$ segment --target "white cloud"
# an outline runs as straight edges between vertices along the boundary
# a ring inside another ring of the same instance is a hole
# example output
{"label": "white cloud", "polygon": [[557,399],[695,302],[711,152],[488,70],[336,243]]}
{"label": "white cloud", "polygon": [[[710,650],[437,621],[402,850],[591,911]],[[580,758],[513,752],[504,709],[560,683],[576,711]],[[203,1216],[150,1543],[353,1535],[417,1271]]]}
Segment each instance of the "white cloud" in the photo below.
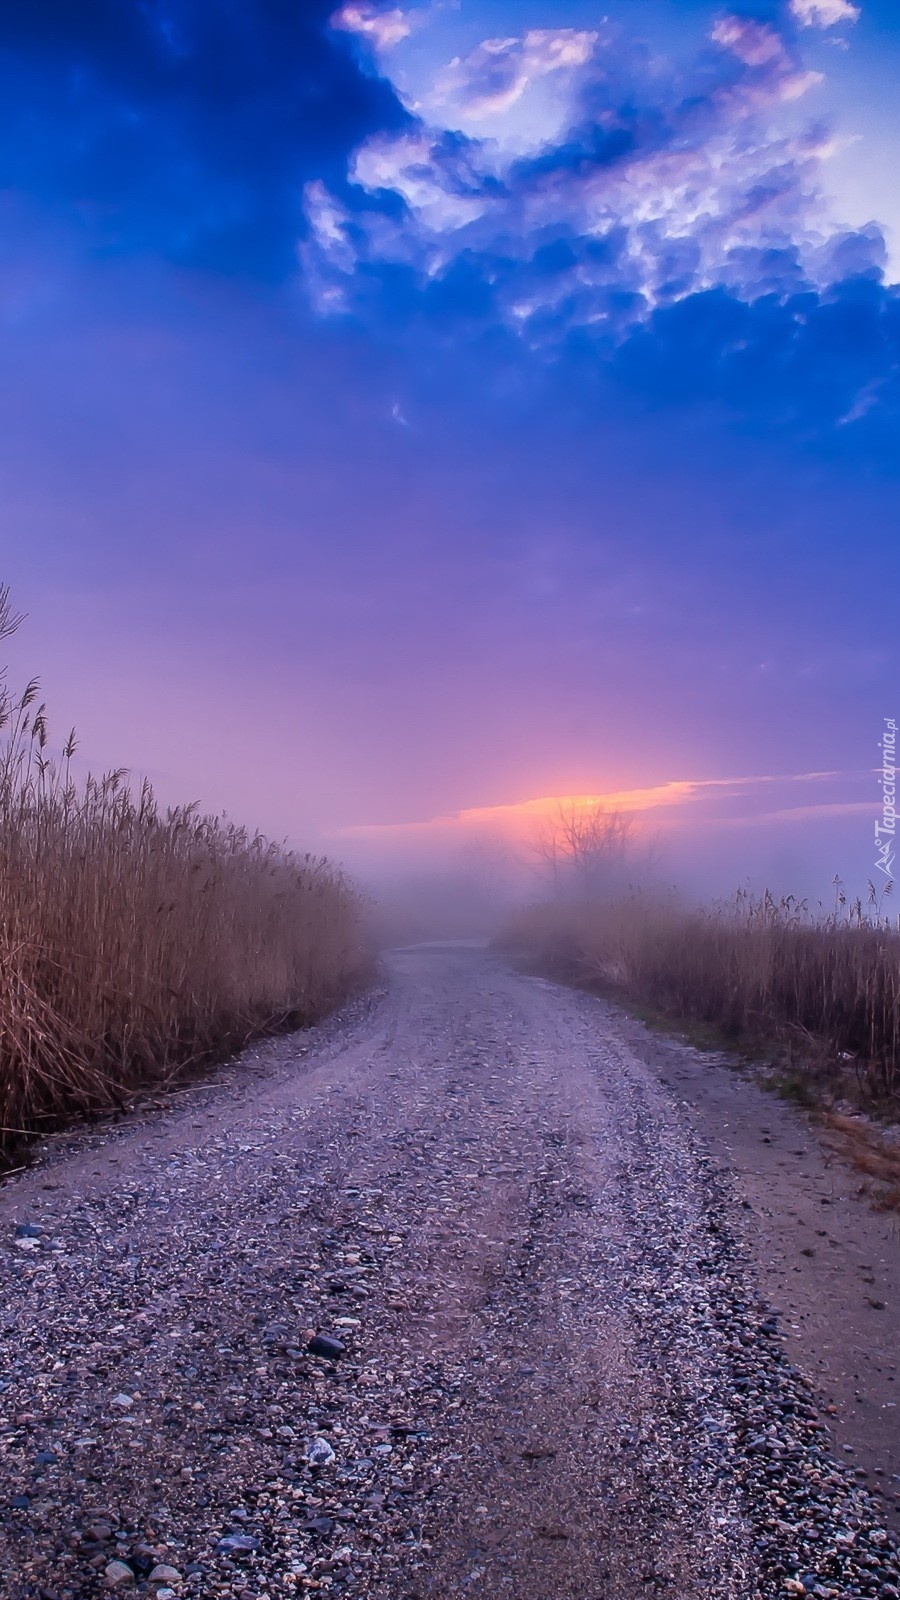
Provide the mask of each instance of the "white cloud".
{"label": "white cloud", "polygon": [[781,36],[772,28],[748,18],[730,15],[722,18],[715,23],[711,37],[718,44],[732,53],[745,65],[755,67],[786,65],[787,56]]}
{"label": "white cloud", "polygon": [[823,82],[823,75],[815,71],[796,68],[780,34],[772,27],[749,18],[727,15],[716,22],[710,35],[713,41],[736,57],[743,65],[760,73],[761,83],[749,82],[738,92],[748,109],[762,109],[767,101],[788,103],[799,99],[811,89]]}
{"label": "white cloud", "polygon": [[[403,262],[425,283],[437,280],[455,260],[476,272],[480,261],[498,315],[533,343],[553,339],[561,326],[607,326],[612,339],[653,310],[717,285],[745,296],[794,293],[809,284],[835,281],[826,247],[835,237],[820,190],[821,165],[831,149],[821,130],[785,120],[779,109],[821,80],[806,69],[791,38],[752,18],[724,15],[711,33],[723,53],[712,81],[705,59],[695,84],[640,56],[597,45],[597,34],[572,29],[532,30],[517,38],[487,40],[446,67],[427,106],[429,121],[399,135],[374,135],[357,151],[349,176],[357,188],[348,217],[315,184],[306,192],[310,231],[305,247],[308,269],[335,306],[353,300],[355,267]],[[544,110],[540,90],[525,92],[553,75],[543,98],[565,107],[566,117],[549,136],[531,137]],[[879,239],[853,236],[861,256],[852,271],[878,271]],[[369,270],[358,279],[366,293],[378,274]],[[815,0],[833,7],[847,0]],[[470,127],[459,112],[467,104]]]}
{"label": "white cloud", "polygon": [[347,236],[348,216],[320,179],[306,184],[304,192],[305,209],[312,236],[323,256],[333,266],[343,272],[352,272],[356,262],[356,256]]}
{"label": "white cloud", "polygon": [[794,18],[803,27],[816,27],[827,29],[843,23],[851,24],[857,21],[860,15],[860,8],[847,0],[791,0],[790,9]]}
{"label": "white cloud", "polygon": [[477,193],[479,181],[460,168],[460,158],[454,163],[443,156],[436,141],[424,130],[413,134],[371,138],[358,152],[351,174],[352,180],[368,191],[389,190],[401,196],[420,225],[434,236],[455,231],[480,217],[485,209],[485,200]]}
{"label": "white cloud", "polygon": [[412,32],[410,20],[398,6],[389,10],[382,10],[373,4],[361,3],[347,3],[332,17],[332,26],[358,35],[368,40],[378,52],[388,51],[403,41]]}
{"label": "white cloud", "polygon": [[[624,143],[622,155],[613,161],[566,160],[545,170],[539,159],[530,177],[524,167],[496,172],[478,146],[425,132],[370,140],[359,152],[350,177],[374,198],[383,190],[401,196],[407,209],[402,221],[382,211],[356,214],[367,238],[367,260],[407,260],[432,278],[464,250],[500,254],[504,261],[502,297],[509,320],[520,329],[565,306],[567,320],[584,324],[617,323],[700,287],[752,285],[766,293],[773,273],[799,287],[803,279],[799,256],[794,270],[785,258],[797,233],[804,234],[813,214],[814,173],[821,155],[814,140],[767,136],[746,121],[745,109],[735,105],[719,124],[687,137],[687,124],[661,144]],[[330,271],[342,271],[345,236],[316,193],[319,225],[314,230]],[[571,265],[548,275],[531,267],[536,251],[555,236],[572,242]],[[620,309],[626,296],[634,296],[632,314]],[[778,73],[777,85],[786,85],[790,76]]]}
{"label": "white cloud", "polygon": [[779,98],[784,102],[791,102],[802,98],[809,90],[817,87],[825,81],[823,73],[812,70],[789,73],[781,82],[778,90]]}
{"label": "white cloud", "polygon": [[451,106],[476,122],[503,114],[518,102],[532,84],[554,73],[576,71],[589,61],[598,38],[597,32],[565,29],[531,29],[522,37],[486,39],[464,58],[456,57],[440,74],[427,104],[434,107]]}
{"label": "white cloud", "polygon": [[307,294],[315,309],[323,316],[343,313],[349,309],[351,302],[349,289],[359,264],[359,240],[351,234],[350,214],[319,179],[306,183],[303,190],[304,208],[308,227],[306,235],[297,242],[297,256]]}

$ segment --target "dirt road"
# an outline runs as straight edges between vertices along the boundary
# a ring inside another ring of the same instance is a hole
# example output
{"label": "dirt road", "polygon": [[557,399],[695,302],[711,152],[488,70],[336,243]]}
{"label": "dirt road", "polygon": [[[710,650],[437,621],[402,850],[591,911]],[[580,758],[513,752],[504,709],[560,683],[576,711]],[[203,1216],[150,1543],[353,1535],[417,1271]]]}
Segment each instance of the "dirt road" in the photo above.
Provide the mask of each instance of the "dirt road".
{"label": "dirt road", "polygon": [[[510,972],[480,951],[428,948],[395,955],[386,991],[313,1033],[264,1045],[213,1079],[111,1127],[49,1143],[35,1166],[0,1189],[0,1561],[3,1597],[67,1600],[113,1591],[250,1600],[315,1593],[394,1600],[624,1600],[656,1594],[682,1600],[798,1594],[900,1596],[900,1578],[890,1530],[891,1460],[872,1462],[886,1499],[863,1488],[852,1451],[822,1426],[829,1374],[790,1311],[790,1353],[816,1374],[815,1392],[789,1358],[758,1250],[763,1235],[778,1273],[777,1217],[758,1200],[746,1153],[729,1153],[688,1079],[688,1057],[650,1040],[600,1002]],[[742,1122],[791,1115],[746,1086],[717,1090]],[[880,1415],[879,1451],[891,1453],[891,1374],[886,1354],[865,1398]],[[883,1259],[869,1300],[894,1293],[896,1264]],[[812,1147],[797,1193],[820,1180]]]}

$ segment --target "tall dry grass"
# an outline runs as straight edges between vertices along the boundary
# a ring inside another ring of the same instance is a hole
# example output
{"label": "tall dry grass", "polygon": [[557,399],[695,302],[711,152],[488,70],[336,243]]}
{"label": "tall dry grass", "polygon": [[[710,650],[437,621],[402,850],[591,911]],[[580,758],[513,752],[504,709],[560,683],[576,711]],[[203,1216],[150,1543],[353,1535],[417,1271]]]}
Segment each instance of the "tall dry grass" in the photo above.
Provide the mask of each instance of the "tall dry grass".
{"label": "tall dry grass", "polygon": [[849,1069],[865,1094],[896,1103],[900,1100],[900,932],[874,899],[847,907],[840,891],[833,914],[813,916],[805,902],[739,893],[731,903],[706,909],[686,909],[677,900],[633,894],[616,901],[562,899],[529,907],[514,918],[503,937],[506,947],[535,966],[563,978],[616,989],[673,1019],[710,1024],[734,1040],[782,1040],[792,1045],[797,1059],[820,1071],[827,1057],[844,1075]]}
{"label": "tall dry grass", "polygon": [[[127,1090],[215,1052],[239,1046],[255,1033],[309,1022],[324,1013],[364,979],[368,964],[360,897],[342,873],[325,860],[300,855],[219,818],[200,816],[192,805],[161,811],[147,783],[135,794],[122,771],[76,782],[72,769],[73,737],[56,761],[49,754],[46,713],[34,682],[16,695],[0,679],[0,1148],[65,1118],[117,1104]],[[6,591],[0,590],[0,640],[17,626]]]}

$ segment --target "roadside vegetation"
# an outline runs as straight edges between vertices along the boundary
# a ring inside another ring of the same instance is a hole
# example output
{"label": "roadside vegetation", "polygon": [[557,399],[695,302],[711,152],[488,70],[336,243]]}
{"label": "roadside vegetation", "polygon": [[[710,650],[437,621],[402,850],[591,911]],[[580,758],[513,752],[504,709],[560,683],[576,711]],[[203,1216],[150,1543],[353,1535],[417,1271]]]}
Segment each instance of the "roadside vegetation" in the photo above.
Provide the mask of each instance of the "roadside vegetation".
{"label": "roadside vegetation", "polygon": [[688,907],[679,897],[628,888],[628,877],[637,865],[627,819],[568,810],[537,841],[538,856],[551,867],[549,893],[511,918],[501,942],[515,957],[551,975],[612,993],[658,1018],[705,1032],[708,1040],[777,1053],[782,1069],[781,1088],[801,1100],[818,1103],[826,1092],[896,1117],[900,1114],[900,927],[884,910],[890,894],[849,903],[837,881],[831,913],[813,912],[805,901],[739,891],[730,902],[703,908]]}
{"label": "roadside vegetation", "polygon": [[754,1047],[769,1040],[789,1047],[797,1065],[805,1061],[809,1071],[849,1074],[870,1100],[897,1101],[900,1094],[900,936],[895,926],[857,909],[851,917],[814,918],[802,902],[740,892],[730,904],[697,910],[640,893],[609,901],[558,900],[533,906],[519,913],[505,933],[505,943],[539,967],[567,979],[617,990],[674,1020],[709,1025],[727,1040]]}
{"label": "roadside vegetation", "polygon": [[[116,1107],[138,1085],[165,1081],[189,1065],[240,1047],[253,1035],[311,1023],[365,981],[369,964],[361,898],[343,874],[326,860],[299,854],[220,818],[202,816],[190,805],[161,810],[148,783],[135,790],[122,771],[78,779],[73,770],[74,736],[55,758],[36,682],[15,694],[2,677],[0,684],[0,1152],[67,1119]],[[18,627],[7,591],[0,589],[0,640]]]}

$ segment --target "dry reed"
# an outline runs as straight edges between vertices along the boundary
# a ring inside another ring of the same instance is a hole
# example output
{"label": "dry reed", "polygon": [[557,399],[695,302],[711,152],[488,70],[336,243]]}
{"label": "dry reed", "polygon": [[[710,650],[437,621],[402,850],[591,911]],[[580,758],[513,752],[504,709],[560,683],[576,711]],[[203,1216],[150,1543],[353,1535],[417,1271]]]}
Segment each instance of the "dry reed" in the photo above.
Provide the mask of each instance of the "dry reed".
{"label": "dry reed", "polygon": [[731,903],[703,910],[687,910],[675,900],[634,894],[617,901],[559,899],[521,911],[506,931],[504,943],[522,958],[563,978],[614,988],[672,1019],[709,1024],[731,1039],[758,1043],[776,1039],[790,1044],[794,1057],[812,1074],[826,1062],[846,1079],[849,1075],[863,1095],[896,1105],[900,1096],[900,932],[874,899],[847,907],[839,885],[833,914],[813,916],[805,902],[739,893]]}
{"label": "dry reed", "polygon": [[[341,872],[323,859],[299,855],[222,819],[200,816],[192,805],[161,811],[148,784],[134,794],[123,772],[75,781],[71,736],[59,760],[50,759],[45,708],[38,702],[35,682],[16,696],[0,678],[0,1147],[66,1119],[115,1105],[138,1084],[164,1079],[186,1064],[239,1046],[255,1033],[311,1022],[363,981],[368,963],[359,896]],[[0,590],[0,639],[17,625],[6,590]]]}

